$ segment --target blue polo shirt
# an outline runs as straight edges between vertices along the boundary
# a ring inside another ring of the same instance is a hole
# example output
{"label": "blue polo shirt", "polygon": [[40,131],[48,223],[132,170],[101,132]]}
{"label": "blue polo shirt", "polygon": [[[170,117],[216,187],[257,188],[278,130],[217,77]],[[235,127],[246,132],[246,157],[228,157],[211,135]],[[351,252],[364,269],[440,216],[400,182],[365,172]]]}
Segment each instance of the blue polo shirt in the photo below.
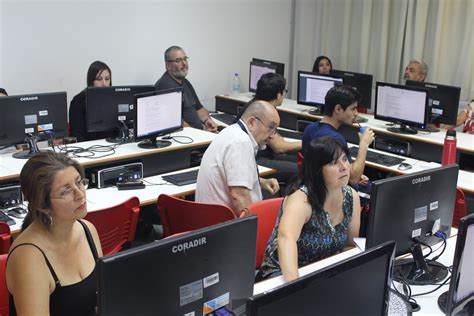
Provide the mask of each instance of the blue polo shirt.
{"label": "blue polo shirt", "polygon": [[[302,141],[303,153],[304,153],[306,146],[314,139],[322,137],[329,136],[335,138],[340,141],[343,145],[347,147],[347,142],[344,136],[336,129],[331,125],[327,123],[319,122],[314,122],[306,127],[303,134]],[[353,158],[349,156],[348,158],[351,163]]]}

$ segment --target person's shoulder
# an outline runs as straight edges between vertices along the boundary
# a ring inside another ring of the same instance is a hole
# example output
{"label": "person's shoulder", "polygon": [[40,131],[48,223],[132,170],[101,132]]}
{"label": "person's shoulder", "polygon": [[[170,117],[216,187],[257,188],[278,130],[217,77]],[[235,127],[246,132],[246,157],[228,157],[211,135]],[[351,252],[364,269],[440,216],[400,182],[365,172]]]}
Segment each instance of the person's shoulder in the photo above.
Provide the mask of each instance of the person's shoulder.
{"label": "person's shoulder", "polygon": [[155,85],[157,89],[165,89],[175,87],[177,86],[177,84],[174,80],[168,73],[169,72],[164,72],[162,76],[159,78],[155,84]]}
{"label": "person's shoulder", "polygon": [[84,89],[76,95],[75,95],[71,101],[71,107],[79,107],[82,105],[86,106],[85,105],[86,97],[86,89]]}

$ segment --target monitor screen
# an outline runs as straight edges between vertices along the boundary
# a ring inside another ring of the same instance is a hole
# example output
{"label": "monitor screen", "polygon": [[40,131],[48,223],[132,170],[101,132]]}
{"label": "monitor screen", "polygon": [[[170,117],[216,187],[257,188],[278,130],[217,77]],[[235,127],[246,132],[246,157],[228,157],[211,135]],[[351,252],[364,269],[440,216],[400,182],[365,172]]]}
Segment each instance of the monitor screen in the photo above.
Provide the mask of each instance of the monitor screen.
{"label": "monitor screen", "polygon": [[[370,210],[367,229],[366,246],[368,248],[389,240],[395,240],[397,244],[396,256],[416,252],[420,244],[433,245],[443,240],[433,235],[441,231],[444,235],[449,236],[452,223],[454,205],[459,167],[456,164],[374,181],[371,186]],[[427,265],[434,270],[438,267],[435,262],[431,262]],[[419,284],[423,284],[426,280],[420,274]],[[407,270],[411,267],[407,265],[403,269]],[[426,282],[432,279],[427,277]],[[414,280],[411,284],[417,284]]]}
{"label": "monitor screen", "polygon": [[332,70],[331,73],[339,76],[343,77],[343,81],[345,85],[349,85],[358,91],[361,95],[361,99],[358,103],[358,107],[369,109],[371,108],[372,97],[373,75],[346,71],[338,70]]}
{"label": "monitor screen", "polygon": [[459,87],[442,85],[434,83],[407,80],[405,85],[424,88],[428,90],[428,123],[437,124],[441,124],[456,125],[460,98],[461,88]]}
{"label": "monitor screen", "polygon": [[261,76],[267,73],[272,72],[270,73],[275,73],[277,69],[277,66],[270,64],[266,64],[258,62],[252,61],[250,62],[249,81],[249,91],[252,92],[256,92],[257,87],[257,83]]}
{"label": "monitor screen", "polygon": [[157,137],[182,129],[182,88],[171,89],[156,91],[135,96],[135,116],[134,135],[136,141],[145,140],[147,141],[139,143],[139,147],[144,148],[157,148],[169,146],[172,143],[163,140],[157,141]]}
{"label": "monitor screen", "polygon": [[388,128],[389,132],[402,133],[417,134],[416,130],[409,127],[422,128],[426,128],[428,105],[428,91],[425,89],[401,85],[378,82],[376,84],[375,113],[375,118],[400,124],[400,127]]}
{"label": "monitor screen", "polygon": [[252,61],[260,63],[267,65],[276,67],[276,73],[277,73],[284,77],[284,74],[285,64],[283,63],[271,61],[257,58],[252,58]]}
{"label": "monitor screen", "polygon": [[445,314],[450,315],[455,315],[468,306],[471,311],[468,315],[472,315],[474,308],[474,273],[471,271],[474,266],[474,214],[470,214],[460,220],[454,256],[453,269],[451,275],[449,290],[441,295],[438,301],[440,307]]}
{"label": "monitor screen", "polygon": [[55,139],[68,136],[67,109],[67,101],[66,92],[55,92],[53,93],[43,93],[23,95],[6,96],[0,98],[0,105],[3,115],[0,115],[0,146],[8,146],[23,143],[26,135],[31,134],[37,136],[45,135],[50,132]]}
{"label": "monitor screen", "polygon": [[387,315],[389,291],[391,279],[391,270],[395,246],[395,242],[389,242],[345,260],[334,264],[321,270],[311,273],[274,289],[250,298],[247,303],[247,316],[300,315]]}
{"label": "monitor screen", "polygon": [[113,255],[99,259],[99,280],[98,303],[99,315],[105,316],[136,315],[201,315],[210,313],[214,309],[224,307],[235,312],[244,311],[247,298],[251,296],[253,291],[257,225],[257,217],[252,216],[233,220],[172,238],[158,241]]}
{"label": "monitor screen", "polygon": [[86,91],[86,124],[87,132],[99,132],[116,131],[119,126],[119,122],[123,122],[131,127],[133,126],[134,114],[133,108],[134,106],[134,95],[147,92],[155,91],[157,89],[152,85],[139,85],[135,86],[121,86],[99,87],[88,87]]}
{"label": "monitor screen", "polygon": [[333,87],[338,84],[343,84],[343,79],[335,75],[325,75],[309,72],[302,71],[298,71],[298,84],[297,103],[312,106],[320,107],[324,106],[325,102],[325,98],[328,91]]}

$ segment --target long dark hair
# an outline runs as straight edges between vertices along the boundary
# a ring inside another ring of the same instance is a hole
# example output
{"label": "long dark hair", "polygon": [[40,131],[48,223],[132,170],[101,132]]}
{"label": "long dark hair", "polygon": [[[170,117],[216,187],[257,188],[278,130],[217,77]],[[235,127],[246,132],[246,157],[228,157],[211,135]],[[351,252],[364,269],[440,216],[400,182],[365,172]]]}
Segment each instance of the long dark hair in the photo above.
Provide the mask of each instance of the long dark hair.
{"label": "long dark hair", "polygon": [[87,74],[87,85],[88,87],[92,87],[95,79],[96,79],[98,74],[105,70],[108,70],[110,75],[110,84],[112,87],[112,74],[111,70],[108,65],[103,62],[99,61],[94,61],[89,67]]}
{"label": "long dark hair", "polygon": [[50,194],[55,176],[59,171],[71,166],[75,168],[82,177],[84,177],[84,169],[78,162],[70,158],[64,154],[56,153],[52,151],[47,151],[38,153],[29,159],[23,167],[20,174],[20,183],[22,191],[26,201],[28,201],[28,212],[25,218],[22,226],[22,230],[26,229],[32,222],[38,218],[43,225],[48,229],[51,225],[51,218],[39,209],[50,208]]}
{"label": "long dark hair", "polygon": [[349,152],[347,146],[345,146],[338,140],[330,136],[326,136],[312,140],[306,148],[304,152],[304,157],[302,166],[295,181],[288,187],[287,194],[288,196],[300,188],[300,186],[305,185],[308,190],[307,198],[313,210],[318,210],[322,209],[327,195],[327,188],[324,181],[323,172],[323,166],[336,160],[344,153],[349,157]]}
{"label": "long dark hair", "polygon": [[329,64],[331,68],[331,72],[333,68],[332,61],[326,56],[325,56],[321,55],[323,56],[318,56],[315,61],[313,67],[312,72],[319,73],[319,63],[324,59],[328,60]]}

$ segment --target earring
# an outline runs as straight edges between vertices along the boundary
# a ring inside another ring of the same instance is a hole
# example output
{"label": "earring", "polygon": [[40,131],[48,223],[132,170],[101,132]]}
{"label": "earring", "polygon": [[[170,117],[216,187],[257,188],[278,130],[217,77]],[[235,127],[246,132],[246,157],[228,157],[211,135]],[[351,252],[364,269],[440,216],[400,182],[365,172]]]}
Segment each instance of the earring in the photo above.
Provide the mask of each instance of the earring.
{"label": "earring", "polygon": [[49,211],[47,215],[48,216],[49,224],[50,228],[53,224],[53,219]]}

